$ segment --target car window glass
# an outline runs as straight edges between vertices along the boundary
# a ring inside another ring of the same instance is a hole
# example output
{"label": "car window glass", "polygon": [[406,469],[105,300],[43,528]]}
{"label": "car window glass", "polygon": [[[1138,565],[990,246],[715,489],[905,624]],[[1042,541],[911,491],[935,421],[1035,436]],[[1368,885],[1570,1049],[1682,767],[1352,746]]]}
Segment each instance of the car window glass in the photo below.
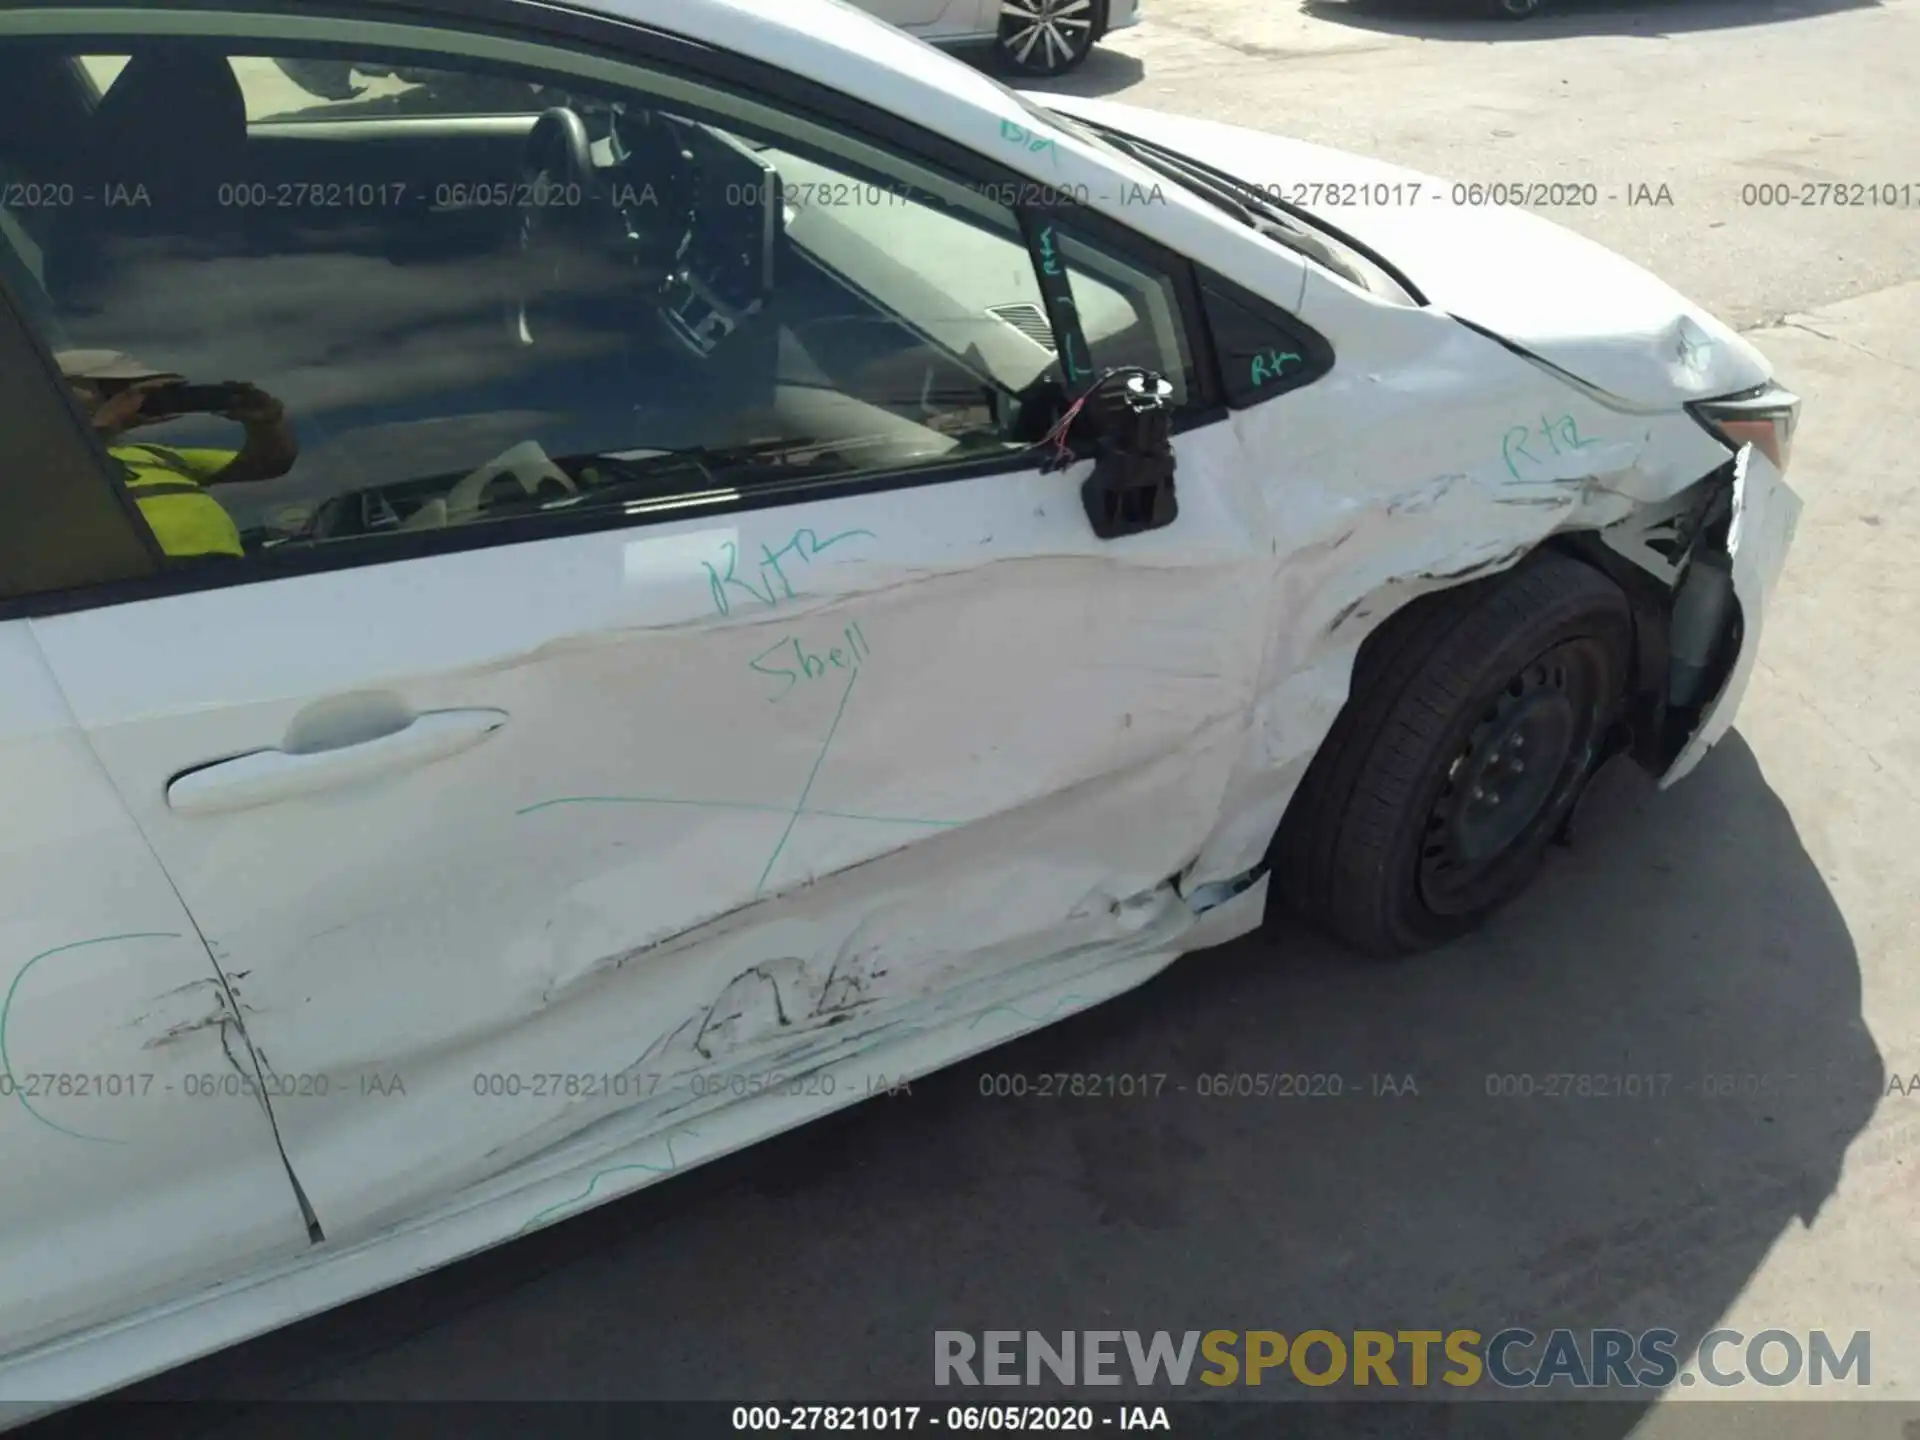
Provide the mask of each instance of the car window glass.
{"label": "car window glass", "polygon": [[0,164],[0,264],[8,267],[8,277],[15,293],[38,293],[44,290],[45,250],[33,229],[41,207],[34,204],[40,184],[21,177],[9,167]]}
{"label": "car window glass", "polygon": [[[77,35],[65,41],[7,39],[0,19],[0,70],[90,119],[17,142],[0,133],[0,161],[54,180],[67,201],[38,213],[39,234],[0,222],[7,280],[54,351],[116,358],[116,373],[71,385],[166,553],[180,562],[512,519],[641,514],[785,482],[899,472],[1024,453],[1052,421],[1061,367],[1020,220],[986,188],[743,95],[609,61],[451,33],[381,29],[422,38],[412,48],[201,36]],[[1140,364],[1169,374],[1184,399],[1190,370],[1171,285],[1063,228],[1061,249],[1096,368]],[[141,371],[161,394],[115,399]]]}
{"label": "car window glass", "polygon": [[86,76],[92,83],[95,99],[103,97],[116,81],[130,58],[127,54],[84,54],[77,57]]}
{"label": "car window glass", "polygon": [[1090,365],[1097,372],[1124,367],[1138,367],[1159,373],[1173,385],[1175,405],[1187,405],[1191,394],[1191,361],[1177,297],[1172,282],[1087,243],[1067,225],[1055,225],[1059,251],[1069,277],[1074,306],[1087,345]]}
{"label": "car window glass", "polygon": [[335,120],[389,116],[528,114],[547,108],[540,83],[449,69],[398,64],[375,59],[271,58],[248,57],[235,65],[247,103],[249,120]]}
{"label": "car window glass", "polygon": [[[629,514],[689,494],[1018,454],[1032,442],[1021,398],[1055,364],[1050,342],[1024,320],[1042,301],[1016,216],[964,183],[751,102],[619,67],[626,84],[489,58],[466,72],[443,47],[429,69],[394,63],[391,81],[337,101],[306,87],[331,81],[233,38],[117,43],[104,36],[39,47],[43,73],[69,72],[97,90],[96,123],[35,163],[73,191],[36,245],[0,222],[11,288],[35,301],[51,349],[115,353],[201,388],[187,414],[155,420],[182,397],[140,402],[139,425],[103,433],[148,517],[200,504],[153,490],[183,479],[220,503],[246,551],[608,507]],[[461,87],[518,103],[422,127],[368,99]],[[279,413],[281,434],[261,444],[241,420]],[[534,129],[538,113],[559,107],[577,129]],[[98,413],[103,390],[82,378],[74,393]]]}
{"label": "car window glass", "polygon": [[[235,55],[230,61],[244,98],[248,121],[330,120],[406,115],[536,114],[543,107],[541,85],[532,82],[435,67],[401,64],[389,59],[336,57],[328,55],[273,57]],[[126,54],[82,55],[81,62],[102,97],[111,88],[129,58]]]}
{"label": "car window glass", "polygon": [[65,345],[64,327],[57,320],[46,284],[47,249],[59,215],[78,201],[72,186],[59,180],[43,180],[0,156],[0,279],[21,307],[28,322],[51,347]]}

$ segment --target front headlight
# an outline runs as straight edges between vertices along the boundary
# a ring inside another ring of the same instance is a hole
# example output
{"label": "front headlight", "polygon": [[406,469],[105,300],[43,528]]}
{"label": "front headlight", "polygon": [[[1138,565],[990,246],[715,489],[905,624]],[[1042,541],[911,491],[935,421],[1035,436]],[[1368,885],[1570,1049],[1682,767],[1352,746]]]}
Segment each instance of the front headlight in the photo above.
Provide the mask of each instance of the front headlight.
{"label": "front headlight", "polygon": [[1737,450],[1749,443],[1766,455],[1780,474],[1786,474],[1801,403],[1798,397],[1773,383],[1740,395],[1688,405],[1689,412],[1718,438]]}

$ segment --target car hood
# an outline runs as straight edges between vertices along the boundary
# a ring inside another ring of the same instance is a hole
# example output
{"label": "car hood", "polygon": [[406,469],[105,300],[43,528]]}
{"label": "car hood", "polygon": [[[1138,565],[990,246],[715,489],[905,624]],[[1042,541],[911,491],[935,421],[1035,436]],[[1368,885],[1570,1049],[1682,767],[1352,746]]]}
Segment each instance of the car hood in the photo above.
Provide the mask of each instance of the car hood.
{"label": "car hood", "polygon": [[[1733,330],[1636,265],[1588,239],[1520,208],[1454,205],[1451,182],[1330,148],[1238,127],[1115,104],[1048,94],[1033,100],[1181,153],[1262,187],[1379,253],[1418,287],[1431,304],[1512,344],[1605,392],[1638,406],[1662,406],[1753,389],[1772,378],[1765,358]],[[1394,204],[1314,204],[1315,186],[1401,185]]]}

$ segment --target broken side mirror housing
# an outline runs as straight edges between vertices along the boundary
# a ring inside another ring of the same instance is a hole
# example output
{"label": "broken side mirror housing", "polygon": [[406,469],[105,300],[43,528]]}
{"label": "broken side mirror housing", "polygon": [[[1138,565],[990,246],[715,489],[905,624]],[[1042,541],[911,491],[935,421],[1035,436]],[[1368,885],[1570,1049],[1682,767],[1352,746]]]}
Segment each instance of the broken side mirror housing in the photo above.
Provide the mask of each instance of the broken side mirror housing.
{"label": "broken side mirror housing", "polygon": [[1097,453],[1093,471],[1082,487],[1083,504],[1095,534],[1105,541],[1170,525],[1179,513],[1174,477],[1176,463],[1172,445],[1173,385],[1161,375],[1137,372],[1104,384],[1087,402],[1097,426]]}

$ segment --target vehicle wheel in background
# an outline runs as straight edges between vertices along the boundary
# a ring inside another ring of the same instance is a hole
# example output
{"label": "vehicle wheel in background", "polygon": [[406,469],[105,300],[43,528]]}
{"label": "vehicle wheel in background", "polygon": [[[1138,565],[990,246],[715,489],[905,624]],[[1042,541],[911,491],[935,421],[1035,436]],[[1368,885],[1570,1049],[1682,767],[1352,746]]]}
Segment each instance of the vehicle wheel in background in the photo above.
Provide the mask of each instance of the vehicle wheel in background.
{"label": "vehicle wheel in background", "polygon": [[1074,69],[1085,61],[1100,30],[1105,0],[1002,0],[996,55],[1003,68],[1015,74],[1029,76],[1056,76]]}

